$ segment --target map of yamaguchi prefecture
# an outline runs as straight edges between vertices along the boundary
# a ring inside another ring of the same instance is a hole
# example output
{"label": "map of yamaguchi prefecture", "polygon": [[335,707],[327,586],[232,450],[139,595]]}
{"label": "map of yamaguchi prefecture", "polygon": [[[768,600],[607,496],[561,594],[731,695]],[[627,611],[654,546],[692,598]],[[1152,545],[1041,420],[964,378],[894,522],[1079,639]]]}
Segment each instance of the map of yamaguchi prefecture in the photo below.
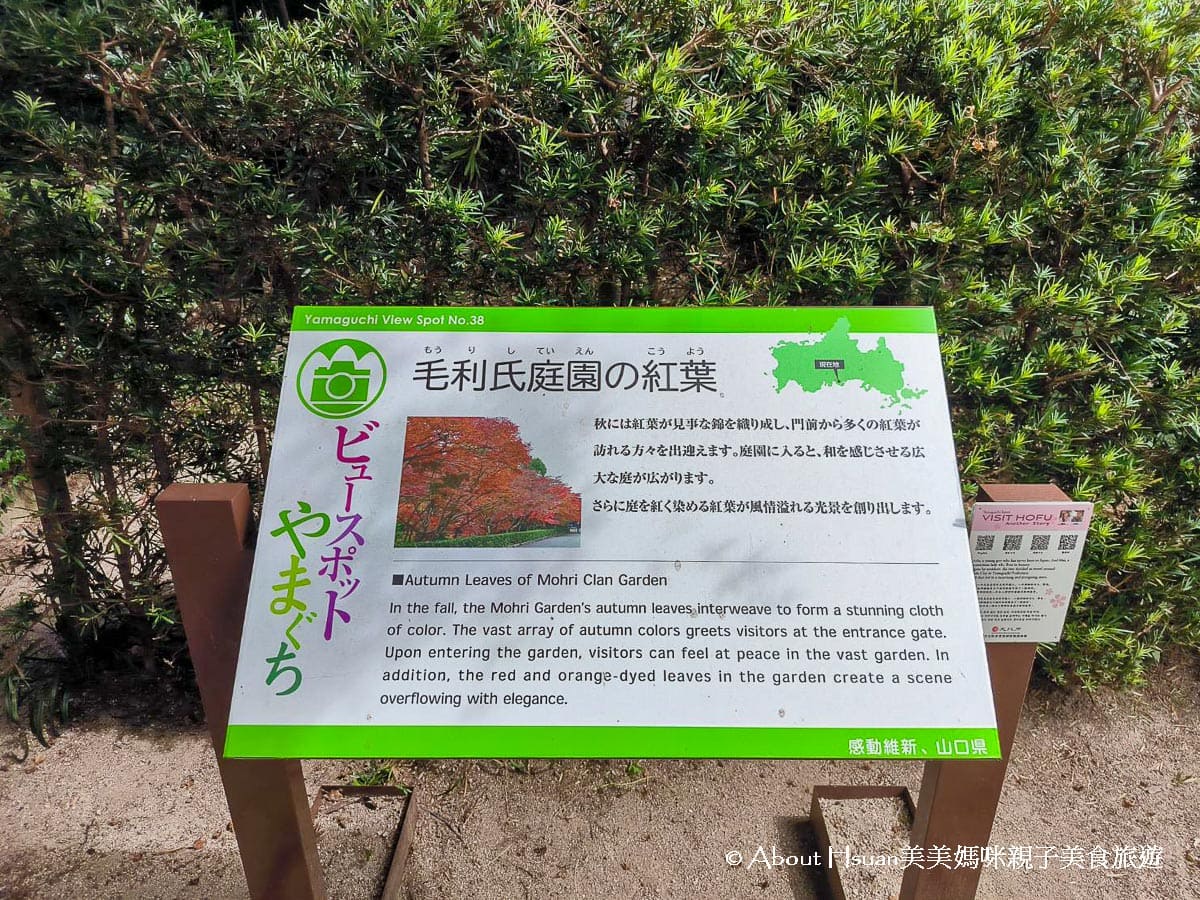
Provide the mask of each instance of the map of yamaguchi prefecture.
{"label": "map of yamaguchi prefecture", "polygon": [[803,391],[813,392],[858,381],[865,390],[878,392],[894,406],[923,396],[927,391],[910,388],[904,381],[904,365],[894,357],[883,337],[878,338],[875,348],[864,351],[850,336],[850,321],[844,317],[839,319],[821,339],[813,343],[782,341],[771,350],[777,364],[773,374],[776,380],[776,391],[780,393],[789,382],[795,382]]}

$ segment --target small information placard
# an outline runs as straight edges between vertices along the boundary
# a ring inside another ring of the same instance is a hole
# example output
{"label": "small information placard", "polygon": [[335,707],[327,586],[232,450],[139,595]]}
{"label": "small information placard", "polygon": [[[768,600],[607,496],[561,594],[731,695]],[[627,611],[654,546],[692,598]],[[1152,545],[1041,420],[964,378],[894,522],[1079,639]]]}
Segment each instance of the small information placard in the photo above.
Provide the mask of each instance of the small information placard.
{"label": "small information placard", "polygon": [[1092,512],[1091,502],[977,502],[972,512],[971,549],[985,640],[1001,642],[1056,642],[1060,639],[1075,581]]}
{"label": "small information placard", "polygon": [[930,309],[530,309],[298,308],[294,317],[226,747],[226,755],[249,757],[762,757],[995,758],[998,745],[934,319]]}

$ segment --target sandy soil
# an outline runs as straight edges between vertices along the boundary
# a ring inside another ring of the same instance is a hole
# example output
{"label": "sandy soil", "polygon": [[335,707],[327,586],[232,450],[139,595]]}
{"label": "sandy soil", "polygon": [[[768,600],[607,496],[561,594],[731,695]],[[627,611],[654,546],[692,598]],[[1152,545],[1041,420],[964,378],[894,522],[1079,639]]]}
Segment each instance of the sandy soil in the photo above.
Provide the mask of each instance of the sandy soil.
{"label": "sandy soil", "polygon": [[[428,812],[419,822],[407,884],[411,898],[790,898],[814,897],[811,868],[750,864],[759,845],[785,856],[811,853],[816,843],[805,818],[812,784],[899,783],[916,791],[921,773],[915,764],[826,762],[644,761],[640,772],[621,762],[534,761],[431,761],[399,766],[399,777],[423,795]],[[0,808],[6,810],[5,840],[0,853],[0,898],[84,897],[235,898],[246,894],[210,747],[199,725],[155,723],[145,711],[129,714],[127,696],[105,708],[93,700],[82,721],[18,764],[19,738],[11,729],[5,738],[9,753],[0,767]],[[1180,664],[1162,671],[1154,689],[1141,695],[1103,692],[1094,697],[1036,688],[1027,705],[993,838],[993,846],[1116,847],[1162,846],[1161,868],[1064,869],[1056,859],[1044,870],[989,869],[983,873],[981,898],[1200,898],[1200,677]],[[333,897],[372,897],[400,816],[398,803],[324,810],[317,824]],[[362,762],[321,761],[307,764],[310,785],[342,782],[370,767]],[[742,852],[742,865],[728,865],[726,853]]]}
{"label": "sandy soil", "polygon": [[[422,796],[427,813],[420,818],[406,882],[411,900],[566,898],[614,900],[728,898],[790,899],[815,897],[813,867],[754,863],[758,848],[784,856],[812,854],[816,843],[806,818],[813,784],[905,784],[917,795],[919,764],[807,761],[482,761],[402,762],[395,774]],[[0,847],[0,898],[241,898],[247,895],[213,756],[193,698],[172,689],[133,681],[79,698],[77,717],[46,749],[7,723],[0,732],[0,810],[5,811]],[[1067,868],[1053,857],[1045,869],[989,868],[983,874],[979,897],[1000,899],[1200,898],[1200,666],[1190,658],[1163,666],[1146,692],[1082,694],[1035,685],[1028,699],[991,845],[1082,848],[1084,868]],[[317,819],[322,859],[334,900],[372,897],[380,884],[401,812],[397,801],[326,803]],[[1090,868],[1092,848],[1162,847],[1161,866]],[[311,792],[372,768],[366,762],[320,761],[305,764]],[[6,596],[21,586],[10,578],[0,585]],[[738,865],[726,861],[734,850],[743,857]]]}
{"label": "sandy soil", "polygon": [[[899,858],[909,843],[912,818],[904,800],[898,796],[850,800],[826,799],[821,802],[821,812],[825,822],[832,856],[841,859],[841,848],[854,848],[854,855]],[[835,867],[847,898],[883,896],[887,897],[900,892],[904,869],[898,865],[874,866],[856,866],[837,861]]]}

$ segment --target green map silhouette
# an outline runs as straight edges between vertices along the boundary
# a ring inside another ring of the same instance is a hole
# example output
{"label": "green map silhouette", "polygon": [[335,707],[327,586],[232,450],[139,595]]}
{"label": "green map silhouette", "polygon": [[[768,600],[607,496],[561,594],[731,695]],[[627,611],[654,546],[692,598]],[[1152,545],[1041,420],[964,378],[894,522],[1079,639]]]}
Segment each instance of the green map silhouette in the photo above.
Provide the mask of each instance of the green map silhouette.
{"label": "green map silhouette", "polygon": [[857,342],[850,337],[850,321],[844,317],[839,319],[821,339],[813,343],[782,341],[771,350],[777,364],[774,373],[777,394],[793,381],[805,392],[815,392],[828,388],[841,387],[856,381],[865,389],[878,392],[892,405],[907,405],[905,401],[922,397],[927,391],[910,388],[904,381],[904,365],[895,358],[882,336],[873,349],[863,351]]}

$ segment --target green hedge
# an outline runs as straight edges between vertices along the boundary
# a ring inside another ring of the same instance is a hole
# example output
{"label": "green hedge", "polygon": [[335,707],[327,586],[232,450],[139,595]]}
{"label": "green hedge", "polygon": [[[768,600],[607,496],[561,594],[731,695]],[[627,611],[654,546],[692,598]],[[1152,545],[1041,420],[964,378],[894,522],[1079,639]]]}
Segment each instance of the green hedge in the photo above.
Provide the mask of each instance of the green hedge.
{"label": "green hedge", "polygon": [[10,433],[45,486],[67,485],[74,505],[46,510],[51,568],[39,606],[80,653],[102,637],[136,643],[153,660],[173,628],[162,560],[142,498],[176,476],[260,480],[287,315],[292,304],[934,304],[940,319],[964,480],[1051,481],[1097,505],[1097,517],[1064,641],[1044,656],[1050,674],[1064,680],[1136,682],[1167,645],[1200,646],[1194,564],[1200,551],[1197,278],[1200,173],[1191,155],[1200,106],[1200,16],[1190,3],[892,0],[788,2],[332,2],[317,16],[286,26],[251,17],[236,27],[179,2],[46,3],[12,0],[0,22],[0,335],[23,426]]}
{"label": "green hedge", "polygon": [[397,547],[511,547],[529,543],[546,538],[566,534],[567,528],[550,528],[492,534],[467,538],[448,539],[425,542],[400,542],[399,537],[400,526],[397,526]]}

